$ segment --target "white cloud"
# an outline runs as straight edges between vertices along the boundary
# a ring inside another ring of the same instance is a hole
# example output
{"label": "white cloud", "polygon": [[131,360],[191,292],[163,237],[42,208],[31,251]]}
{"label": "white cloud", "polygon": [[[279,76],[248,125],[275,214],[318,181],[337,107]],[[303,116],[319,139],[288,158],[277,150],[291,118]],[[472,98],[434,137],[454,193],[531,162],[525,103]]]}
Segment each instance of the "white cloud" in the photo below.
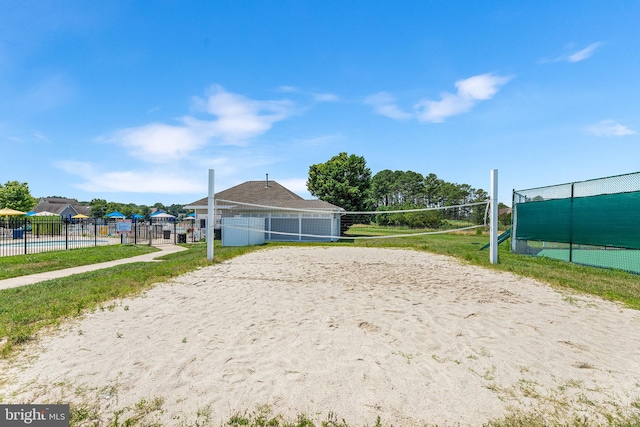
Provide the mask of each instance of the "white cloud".
{"label": "white cloud", "polygon": [[[582,61],[589,58],[594,54],[596,50],[604,44],[604,42],[597,42],[593,43],[585,48],[575,52],[567,54],[566,53],[553,59],[545,58],[538,60],[538,63],[543,64],[561,62],[567,62],[574,63]],[[574,48],[573,44],[566,47],[567,50]]]}
{"label": "white cloud", "polygon": [[470,111],[477,102],[490,99],[499,91],[500,87],[509,81],[512,77],[498,76],[491,73],[475,76],[455,82],[457,90],[455,94],[445,92],[441,94],[441,99],[436,101],[424,99],[415,103],[413,113],[409,113],[400,109],[394,96],[386,92],[380,92],[365,98],[364,103],[373,107],[374,111],[378,114],[398,120],[408,120],[414,118],[422,122],[432,122],[437,123],[442,122],[449,117]]}
{"label": "white cloud", "polygon": [[215,85],[210,90],[206,99],[194,98],[195,104],[200,106],[205,112],[217,117],[217,120],[200,121],[190,118],[186,121],[193,126],[199,126],[210,131],[213,136],[219,137],[229,143],[237,143],[262,134],[269,130],[275,122],[282,121],[296,113],[295,104],[289,100],[265,101],[252,100],[241,95],[226,92],[221,86]]}
{"label": "white cloud", "polygon": [[442,122],[448,117],[461,114],[467,112],[473,107],[474,103],[472,99],[448,93],[443,93],[441,101],[435,101],[423,100],[418,102],[415,107],[418,120],[424,122],[431,122],[438,123]]}
{"label": "white cloud", "polygon": [[39,140],[47,143],[51,143],[51,140],[42,133],[38,131],[35,131],[33,134],[34,137]]}
{"label": "white cloud", "polygon": [[91,162],[71,161],[58,161],[54,163],[56,167],[72,175],[81,176],[87,176],[93,173],[95,168]]}
{"label": "white cloud", "polygon": [[340,97],[334,94],[330,93],[314,93],[313,95],[314,99],[318,102],[338,102],[340,99]]}
{"label": "white cloud", "polygon": [[567,57],[567,60],[572,63],[578,62],[587,59],[592,56],[599,47],[604,44],[601,42],[596,42],[579,51],[572,54]]}
{"label": "white cloud", "polygon": [[19,103],[31,111],[46,111],[53,110],[69,103],[75,96],[76,91],[73,84],[62,74],[58,74],[48,76],[39,81],[26,92]]}
{"label": "white cloud", "polygon": [[466,79],[460,80],[455,83],[457,90],[457,94],[443,93],[440,101],[422,100],[416,103],[415,107],[417,119],[424,122],[442,122],[449,117],[467,112],[472,109],[477,102],[491,99],[498,91],[500,87],[509,81],[512,77],[497,76],[491,73],[471,77]]}
{"label": "white cloud", "polygon": [[311,97],[314,101],[319,102],[336,102],[340,101],[340,97],[338,95],[331,93],[319,92],[315,92],[310,90],[298,88],[294,86],[281,86],[277,88],[278,92],[286,93],[290,93],[302,95]]}
{"label": "white cloud", "polygon": [[404,112],[397,106],[395,97],[387,92],[380,92],[364,99],[364,104],[371,105],[376,113],[393,119],[406,120],[411,119],[414,115]]}
{"label": "white cloud", "polygon": [[507,83],[510,79],[510,77],[500,77],[490,73],[471,77],[463,80],[456,81],[455,85],[458,89],[458,96],[462,98],[477,100],[487,100],[493,97],[498,92],[499,87]]}
{"label": "white cloud", "polygon": [[215,183],[216,191],[232,187],[248,180],[261,180],[266,178],[268,172],[270,181],[275,181],[302,197],[308,199],[312,198],[306,187],[306,178],[283,178],[280,173],[285,173],[277,165],[282,159],[260,155],[245,154],[231,156],[215,157],[198,159],[193,169],[201,171],[200,174],[209,169],[215,169]]}
{"label": "white cloud", "polygon": [[[309,193],[306,185],[307,179],[305,178],[278,179],[277,177],[273,177],[278,183],[288,189],[304,198],[306,194]],[[270,179],[272,179],[271,176],[270,174]]]}
{"label": "white cloud", "polygon": [[327,135],[324,135],[310,138],[295,140],[296,144],[313,147],[322,146],[329,144],[332,142],[340,140],[345,137],[341,134],[331,134]]}
{"label": "white cloud", "polygon": [[81,178],[74,186],[87,192],[140,193],[170,194],[201,193],[208,191],[205,177],[199,180],[191,177],[189,173],[168,173],[166,169],[143,171],[128,170],[116,171],[101,171],[93,164],[89,162],[61,161],[54,165],[69,174]]}
{"label": "white cloud", "polygon": [[228,180],[232,180],[248,171],[259,168],[267,172],[269,167],[280,160],[267,154],[257,153],[237,153],[229,154],[217,157],[207,157],[194,160],[194,166],[198,169],[207,169],[211,168],[215,169],[217,175],[218,172]]}
{"label": "white cloud", "polygon": [[636,132],[629,128],[613,120],[610,119],[601,121],[586,128],[586,133],[596,136],[601,137],[623,136],[636,134]]}
{"label": "white cloud", "polygon": [[152,123],[142,126],[124,129],[116,132],[106,140],[119,144],[127,149],[130,155],[152,163],[166,163],[183,157],[214,141],[225,144],[242,145],[248,141],[269,131],[276,122],[285,120],[298,112],[294,103],[288,100],[272,100],[262,101],[250,99],[244,96],[228,92],[216,85],[211,88],[205,97],[194,97],[193,102],[193,109],[200,113],[204,113],[205,117],[184,116],[178,120],[178,124]]}
{"label": "white cloud", "polygon": [[200,182],[187,176],[177,176],[168,174],[164,169],[157,171],[147,171],[143,172],[135,171],[120,171],[106,172],[89,178],[86,182],[77,185],[78,188],[90,192],[121,192],[170,194],[203,193],[207,191],[206,181],[203,178]]}
{"label": "white cloud", "polygon": [[134,128],[123,129],[115,134],[113,139],[128,150],[130,155],[152,163],[165,163],[170,162],[182,157],[204,145],[207,141],[207,134],[201,132],[189,126],[177,126],[158,123],[151,124]]}
{"label": "white cloud", "polygon": [[298,90],[296,87],[292,86],[288,86],[284,85],[286,86],[280,86],[278,89],[278,91],[286,93],[289,93],[298,92]]}

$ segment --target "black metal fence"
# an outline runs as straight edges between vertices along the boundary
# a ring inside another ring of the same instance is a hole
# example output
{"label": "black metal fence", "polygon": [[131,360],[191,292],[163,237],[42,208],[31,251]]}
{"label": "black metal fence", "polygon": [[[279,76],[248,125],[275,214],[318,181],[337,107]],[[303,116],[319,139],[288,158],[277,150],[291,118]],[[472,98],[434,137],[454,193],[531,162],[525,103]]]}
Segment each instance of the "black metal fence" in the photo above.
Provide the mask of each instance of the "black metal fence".
{"label": "black metal fence", "polygon": [[0,256],[9,256],[29,254],[50,251],[56,251],[97,246],[117,244],[145,244],[150,245],[188,243],[199,241],[200,237],[198,232],[193,230],[193,221],[179,221],[171,218],[167,219],[122,220],[89,218],[85,219],[69,219],[56,216],[33,216],[31,217],[0,217]]}

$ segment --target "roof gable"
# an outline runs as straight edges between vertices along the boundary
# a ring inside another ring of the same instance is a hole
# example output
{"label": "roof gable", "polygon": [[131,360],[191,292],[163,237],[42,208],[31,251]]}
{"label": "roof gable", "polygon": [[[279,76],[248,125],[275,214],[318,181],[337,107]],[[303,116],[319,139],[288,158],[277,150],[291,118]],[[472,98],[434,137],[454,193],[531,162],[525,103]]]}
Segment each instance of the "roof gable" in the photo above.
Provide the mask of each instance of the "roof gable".
{"label": "roof gable", "polygon": [[[214,195],[215,199],[251,204],[283,208],[306,209],[339,210],[341,208],[321,200],[306,200],[274,181],[262,181],[248,181],[217,193]],[[186,206],[207,206],[208,198],[205,197]]]}
{"label": "roof gable", "polygon": [[218,193],[215,197],[219,199],[247,203],[262,204],[272,206],[277,206],[284,203],[296,200],[304,200],[304,199],[274,181],[259,181],[248,181]]}
{"label": "roof gable", "polygon": [[69,208],[76,213],[88,214],[90,211],[90,207],[83,206],[79,204],[76,200],[72,199],[60,198],[42,198],[33,210],[33,211],[38,212],[49,212],[54,213],[59,215]]}

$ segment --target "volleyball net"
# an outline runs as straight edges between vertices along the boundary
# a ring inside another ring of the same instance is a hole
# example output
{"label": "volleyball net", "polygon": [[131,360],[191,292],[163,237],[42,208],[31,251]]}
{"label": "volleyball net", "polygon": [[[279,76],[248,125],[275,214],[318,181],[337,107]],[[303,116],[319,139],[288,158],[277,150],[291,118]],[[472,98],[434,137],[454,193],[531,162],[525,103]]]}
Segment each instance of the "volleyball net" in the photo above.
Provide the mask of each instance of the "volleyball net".
{"label": "volleyball net", "polygon": [[[409,207],[405,209],[395,209],[391,207],[381,207],[373,211],[349,212],[337,207],[318,201],[317,206],[296,207],[294,202],[292,206],[269,206],[219,199],[215,199],[216,222],[220,224],[223,246],[227,245],[231,246],[262,243],[266,241],[322,241],[333,242],[347,240],[413,237],[424,235],[471,231],[488,225],[489,200],[450,206],[428,207]],[[313,201],[305,201],[300,205],[313,205]]]}

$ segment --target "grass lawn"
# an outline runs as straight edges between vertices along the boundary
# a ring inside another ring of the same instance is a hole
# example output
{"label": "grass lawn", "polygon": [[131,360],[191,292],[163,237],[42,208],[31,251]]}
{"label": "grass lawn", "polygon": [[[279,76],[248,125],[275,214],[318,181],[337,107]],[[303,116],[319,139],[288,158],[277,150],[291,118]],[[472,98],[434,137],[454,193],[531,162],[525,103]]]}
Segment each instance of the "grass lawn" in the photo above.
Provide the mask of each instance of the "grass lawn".
{"label": "grass lawn", "polygon": [[144,245],[109,245],[78,249],[73,249],[69,251],[54,251],[23,255],[0,257],[0,280],[16,277],[61,269],[93,264],[141,255],[157,251],[157,248]]}

